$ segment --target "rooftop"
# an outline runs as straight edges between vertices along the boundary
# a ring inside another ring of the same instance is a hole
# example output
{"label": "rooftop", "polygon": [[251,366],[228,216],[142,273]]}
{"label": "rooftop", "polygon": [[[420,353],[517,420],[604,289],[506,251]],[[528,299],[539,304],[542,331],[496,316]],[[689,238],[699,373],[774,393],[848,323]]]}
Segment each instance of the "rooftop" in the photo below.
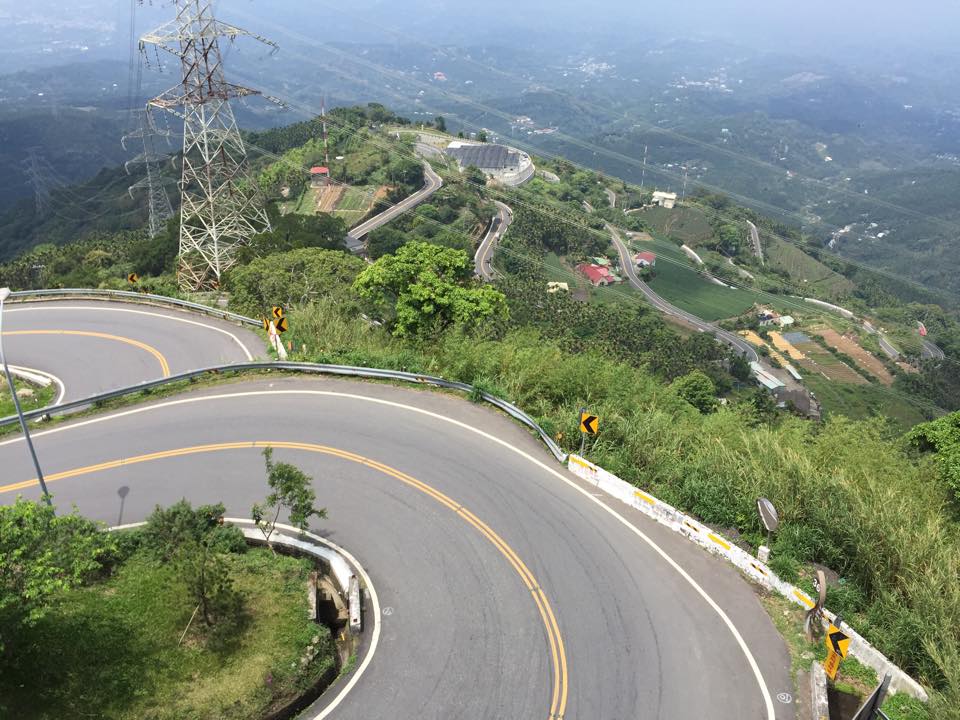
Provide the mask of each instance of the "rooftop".
{"label": "rooftop", "polygon": [[485,144],[471,145],[460,143],[452,143],[447,149],[446,153],[457,160],[462,167],[474,166],[481,169],[498,170],[518,167],[520,162],[519,153],[504,145],[492,144]]}

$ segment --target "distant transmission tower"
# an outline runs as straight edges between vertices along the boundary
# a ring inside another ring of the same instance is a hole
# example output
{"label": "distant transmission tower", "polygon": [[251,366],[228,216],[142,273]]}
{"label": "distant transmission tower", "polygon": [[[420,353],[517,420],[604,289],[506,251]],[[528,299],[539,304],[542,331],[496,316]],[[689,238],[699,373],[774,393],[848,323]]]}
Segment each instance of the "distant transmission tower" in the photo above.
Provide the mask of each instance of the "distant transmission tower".
{"label": "distant transmission tower", "polygon": [[129,175],[131,165],[142,164],[145,168],[145,177],[128,188],[131,198],[135,190],[146,189],[149,207],[149,216],[148,225],[150,237],[154,238],[165,228],[167,221],[174,215],[170,200],[164,185],[170,181],[160,173],[159,164],[167,158],[156,151],[155,140],[156,136],[169,136],[169,132],[161,131],[156,127],[151,111],[145,108],[138,111],[139,120],[137,129],[122,138],[123,147],[127,150],[127,141],[131,139],[141,139],[142,152],[127,162],[125,167]]}
{"label": "distant transmission tower", "polygon": [[260,94],[254,90],[229,83],[225,80],[219,38],[235,39],[241,36],[251,36],[276,50],[277,46],[264,38],[216,20],[213,15],[212,0],[175,0],[176,16],[175,20],[142,37],[139,45],[143,52],[148,44],[164,50],[179,58],[183,78],[178,85],[150,101],[148,105],[174,113],[184,122],[180,215],[179,282],[184,291],[218,288],[222,274],[234,263],[234,249],[271,227],[255,181],[247,167],[247,153],[230,104],[231,99]]}
{"label": "distant transmission tower", "polygon": [[28,183],[34,188],[36,212],[37,216],[44,216],[49,212],[51,199],[50,194],[51,189],[61,186],[59,182],[53,179],[48,170],[49,166],[40,156],[41,148],[33,147],[27,150],[27,157],[23,162]]}
{"label": "distant transmission tower", "polygon": [[643,165],[642,169],[641,182],[641,190],[643,190],[645,182],[645,174],[647,163],[648,146],[645,144],[644,150]]}
{"label": "distant transmission tower", "polygon": [[322,97],[321,104],[322,133],[324,148],[325,164],[329,169],[329,154],[328,135],[326,119],[325,104],[325,97]]}

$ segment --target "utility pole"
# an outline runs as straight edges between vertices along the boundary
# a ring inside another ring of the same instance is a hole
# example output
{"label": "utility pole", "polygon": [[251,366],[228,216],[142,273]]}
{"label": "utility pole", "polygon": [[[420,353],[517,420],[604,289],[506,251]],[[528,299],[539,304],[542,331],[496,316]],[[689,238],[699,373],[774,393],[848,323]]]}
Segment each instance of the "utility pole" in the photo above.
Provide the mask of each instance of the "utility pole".
{"label": "utility pole", "polygon": [[688,169],[686,165],[684,165],[683,185],[682,190],[681,202],[685,201],[685,196],[687,184],[688,174]]}
{"label": "utility pole", "polygon": [[270,229],[270,224],[257,184],[248,167],[246,147],[238,128],[230,100],[260,94],[258,91],[226,82],[219,40],[250,36],[276,50],[276,43],[215,19],[211,0],[175,0],[176,19],[141,38],[140,47],[143,53],[149,44],[170,53],[179,60],[182,78],[175,87],[149,101],[148,105],[171,113],[183,120],[183,140],[178,277],[181,288],[186,291],[218,289],[222,274],[235,263],[235,249],[260,233]]}
{"label": "utility pole", "polygon": [[160,173],[159,165],[166,157],[156,152],[154,138],[159,135],[169,137],[169,132],[161,132],[156,126],[151,112],[147,107],[138,111],[139,119],[137,129],[122,138],[121,143],[127,150],[127,140],[139,138],[142,142],[142,152],[125,163],[125,170],[130,174],[130,165],[143,164],[146,173],[144,177],[129,187],[128,191],[132,199],[135,190],[146,189],[149,208],[148,228],[150,237],[155,238],[164,228],[167,222],[174,215],[170,199],[164,185],[171,182]]}

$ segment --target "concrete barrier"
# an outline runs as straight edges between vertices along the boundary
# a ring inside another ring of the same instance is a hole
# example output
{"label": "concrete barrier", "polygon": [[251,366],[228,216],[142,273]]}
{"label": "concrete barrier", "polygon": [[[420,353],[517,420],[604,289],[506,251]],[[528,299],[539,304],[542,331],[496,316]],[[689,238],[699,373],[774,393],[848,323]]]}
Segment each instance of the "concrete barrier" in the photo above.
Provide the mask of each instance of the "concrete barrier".
{"label": "concrete barrier", "polygon": [[[766,565],[741,548],[729,541],[695,518],[682,512],[610,473],[599,466],[579,456],[571,454],[568,458],[568,469],[574,474],[592,484],[598,489],[639,511],[658,522],[681,534],[710,552],[723,558],[738,568],[753,581],[770,590],[807,609],[812,608],[815,603],[805,592],[782,580]],[[892,677],[891,690],[906,693],[925,702],[929,697],[920,684],[894,664],[847,624],[843,623],[840,628],[851,638],[850,655],[875,671],[880,678],[889,673]],[[835,614],[825,609],[824,624],[835,619]]]}
{"label": "concrete barrier", "polygon": [[[311,533],[301,534],[297,528],[278,523],[275,527],[284,532],[272,534],[270,541],[273,545],[310,556],[321,565],[327,575],[333,579],[337,590],[344,602],[350,609],[351,625],[355,614],[359,618],[362,612],[362,603],[358,575],[363,578],[369,593],[370,581],[365,571],[354,559],[333,543]],[[267,544],[263,534],[252,520],[240,518],[224,518],[224,521],[239,528],[247,541],[253,544]],[[141,522],[108,528],[110,532],[134,529],[142,527],[147,523]]]}
{"label": "concrete barrier", "polygon": [[827,678],[826,673],[821,663],[815,661],[812,664],[810,674],[810,695],[811,707],[810,717],[814,720],[830,720],[829,702],[827,688]]}

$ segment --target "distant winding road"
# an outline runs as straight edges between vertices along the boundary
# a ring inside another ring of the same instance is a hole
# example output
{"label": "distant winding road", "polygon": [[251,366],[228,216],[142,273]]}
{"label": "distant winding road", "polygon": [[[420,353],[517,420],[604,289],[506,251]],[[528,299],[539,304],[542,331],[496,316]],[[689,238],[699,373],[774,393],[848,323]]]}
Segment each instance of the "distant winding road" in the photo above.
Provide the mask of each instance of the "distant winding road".
{"label": "distant winding road", "polygon": [[657,309],[666,314],[680,319],[701,331],[711,333],[720,341],[728,345],[741,355],[749,362],[759,362],[759,356],[754,348],[742,338],[679,308],[665,300],[655,292],[637,276],[630,251],[614,227],[606,225],[620,258],[620,263],[632,286],[641,291],[650,303]]}
{"label": "distant winding road", "polygon": [[424,187],[420,190],[350,230],[346,240],[347,247],[352,252],[357,253],[363,250],[365,244],[363,240],[367,234],[379,228],[428,199],[443,186],[442,178],[436,173],[428,162],[423,162],[425,182]]}
{"label": "distant winding road", "polygon": [[481,243],[475,255],[475,274],[486,282],[492,282],[497,275],[491,263],[498,244],[512,222],[513,214],[510,207],[499,201],[494,201],[498,211],[485,237]]}
{"label": "distant winding road", "polygon": [[762,265],[764,262],[763,252],[758,230],[755,224],[748,220],[747,223],[750,229],[751,240],[755,255],[759,260]]}

